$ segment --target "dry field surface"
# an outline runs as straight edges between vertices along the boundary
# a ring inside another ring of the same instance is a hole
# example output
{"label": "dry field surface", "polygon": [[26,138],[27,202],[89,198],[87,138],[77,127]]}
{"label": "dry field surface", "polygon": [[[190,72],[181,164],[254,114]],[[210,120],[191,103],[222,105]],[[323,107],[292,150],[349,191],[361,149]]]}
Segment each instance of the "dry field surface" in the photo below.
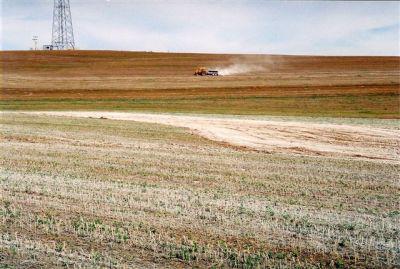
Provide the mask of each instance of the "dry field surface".
{"label": "dry field surface", "polygon": [[[2,51],[1,55],[0,133],[0,268],[400,268],[400,170],[399,57],[330,57],[262,55],[233,55],[92,51]],[[245,69],[249,72],[216,77],[195,77],[191,74],[197,66],[231,70]]]}
{"label": "dry field surface", "polygon": [[50,111],[48,112],[32,112],[28,114],[63,116],[135,121],[165,124],[189,129],[194,133],[215,141],[223,142],[229,145],[271,153],[290,153],[315,156],[334,156],[340,158],[353,157],[395,162],[400,161],[400,126],[396,126],[399,122],[395,120],[386,122],[392,123],[392,128],[385,128],[367,125],[361,125],[321,123],[291,120],[293,121],[274,119],[262,120],[213,117],[185,116],[179,115],[106,112],[76,112],[66,111],[58,112]]}
{"label": "dry field surface", "polygon": [[[268,153],[233,147],[191,134],[189,130],[168,125],[121,120],[63,117],[18,113],[1,113],[0,220],[0,264],[13,268],[101,267],[124,268],[156,268],[211,267],[257,268],[261,267],[338,268],[392,268],[400,266],[399,162],[352,157],[340,158],[322,155],[318,157],[287,153]],[[377,142],[382,142],[380,136],[388,138],[383,147],[398,130],[398,120],[366,120],[332,119],[331,124],[377,131]],[[288,124],[306,120],[295,118],[284,118]],[[150,115],[140,115],[141,120],[152,119]],[[311,127],[319,121],[309,120]],[[270,118],[269,122],[284,121]]]}
{"label": "dry field surface", "polygon": [[[400,57],[327,57],[305,56],[254,55],[189,54],[169,53],[89,51],[44,52],[40,51],[12,51],[0,52],[3,78],[0,99],[0,108],[10,110],[66,110],[73,109],[88,110],[120,110],[209,113],[219,114],[327,116],[399,118],[399,113]],[[247,69],[249,72],[217,77],[193,77],[193,71],[199,66],[221,69],[231,67],[238,69]]]}

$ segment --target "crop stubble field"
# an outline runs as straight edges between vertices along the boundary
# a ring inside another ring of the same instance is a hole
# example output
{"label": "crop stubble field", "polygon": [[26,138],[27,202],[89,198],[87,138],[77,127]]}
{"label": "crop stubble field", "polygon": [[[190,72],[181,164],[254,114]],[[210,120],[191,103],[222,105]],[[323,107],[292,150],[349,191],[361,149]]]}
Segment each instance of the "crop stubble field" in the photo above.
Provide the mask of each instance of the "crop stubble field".
{"label": "crop stubble field", "polygon": [[[400,267],[399,151],[398,57],[348,57],[250,56],[75,51],[71,52],[2,52],[1,136],[0,197],[0,265],[13,268],[40,267],[49,268],[74,266],[91,267],[217,267],[255,268],[262,267],[338,268],[357,267]],[[194,78],[191,73],[197,65],[223,66],[239,61],[264,66],[262,71],[218,78]],[[279,142],[328,145],[339,152],[299,151],[295,146],[273,151],[267,133]],[[107,111],[181,112],[185,114],[112,114]],[[254,137],[250,144],[238,143],[236,132]],[[116,115],[129,115],[133,120],[120,120]],[[253,120],[261,121],[261,127],[253,126]],[[256,116],[233,116],[229,114],[260,115]],[[276,133],[268,133],[269,124]],[[210,114],[205,117],[188,113]],[[47,110],[45,114],[31,110]],[[277,128],[287,122],[286,129]],[[72,110],[58,113],[53,110]]]}

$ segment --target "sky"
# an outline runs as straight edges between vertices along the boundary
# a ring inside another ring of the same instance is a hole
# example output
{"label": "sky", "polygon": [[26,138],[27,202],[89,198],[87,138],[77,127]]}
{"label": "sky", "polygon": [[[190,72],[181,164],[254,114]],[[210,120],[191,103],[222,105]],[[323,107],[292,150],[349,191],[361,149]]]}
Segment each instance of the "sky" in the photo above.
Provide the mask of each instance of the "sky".
{"label": "sky", "polygon": [[[393,55],[400,56],[399,38],[400,34],[400,2],[391,2],[307,1],[225,0],[100,0],[70,0],[76,47],[82,49],[188,52],[289,54],[320,55]],[[53,0],[0,0],[1,4],[0,45],[2,50],[25,50],[33,47],[32,36],[38,36],[40,45],[51,43],[51,35]]]}

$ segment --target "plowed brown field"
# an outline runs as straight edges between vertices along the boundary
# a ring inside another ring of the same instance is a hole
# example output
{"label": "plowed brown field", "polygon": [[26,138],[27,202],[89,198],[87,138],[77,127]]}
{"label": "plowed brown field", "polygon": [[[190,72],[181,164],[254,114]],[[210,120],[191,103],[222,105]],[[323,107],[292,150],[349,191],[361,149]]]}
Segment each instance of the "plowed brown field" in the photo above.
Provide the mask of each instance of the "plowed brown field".
{"label": "plowed brown field", "polygon": [[[0,109],[30,109],[28,110],[81,109],[129,110],[152,111],[239,114],[254,114],[365,117],[399,118],[399,105],[398,98],[400,81],[399,76],[400,65],[399,57],[327,57],[305,56],[192,54],[136,52],[84,51],[47,52],[41,51],[14,52],[1,52],[2,70],[2,91],[0,97]],[[256,71],[227,76],[211,77],[193,77],[193,71],[198,66],[205,66],[211,68],[224,68],[231,65],[241,65],[253,67]]]}

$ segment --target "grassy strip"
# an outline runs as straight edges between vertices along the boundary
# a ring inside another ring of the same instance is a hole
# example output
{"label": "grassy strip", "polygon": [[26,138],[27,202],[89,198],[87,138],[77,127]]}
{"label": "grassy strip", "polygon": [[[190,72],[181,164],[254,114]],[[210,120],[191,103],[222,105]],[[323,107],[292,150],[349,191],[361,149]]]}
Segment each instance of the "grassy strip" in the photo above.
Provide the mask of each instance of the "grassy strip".
{"label": "grassy strip", "polygon": [[174,112],[189,113],[220,114],[252,115],[301,116],[351,117],[368,118],[400,118],[398,95],[394,94],[389,95],[345,96],[329,96],[293,97],[258,97],[236,98],[206,98],[184,99],[103,99],[94,100],[86,99],[69,99],[51,100],[47,99],[37,100],[29,100],[0,101],[0,110],[109,110],[132,111]]}

